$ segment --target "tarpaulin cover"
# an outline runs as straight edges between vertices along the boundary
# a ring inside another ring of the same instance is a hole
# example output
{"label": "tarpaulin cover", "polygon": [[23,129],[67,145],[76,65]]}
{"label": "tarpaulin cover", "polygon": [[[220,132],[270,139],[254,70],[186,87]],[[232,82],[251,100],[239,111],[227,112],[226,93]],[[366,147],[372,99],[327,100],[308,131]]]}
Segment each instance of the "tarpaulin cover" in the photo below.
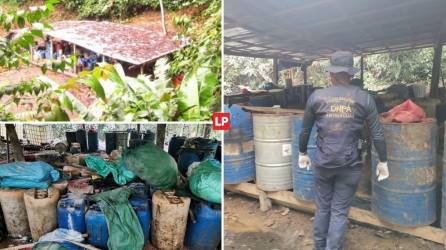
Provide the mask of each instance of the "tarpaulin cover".
{"label": "tarpaulin cover", "polygon": [[32,249],[35,250],[84,250],[84,248],[76,245],[73,243],[65,241],[57,242],[53,242],[46,241],[42,242],[38,242],[34,245]]}
{"label": "tarpaulin cover", "polygon": [[426,114],[422,108],[417,105],[409,99],[399,105],[396,106],[387,112],[382,114],[382,121],[385,122],[412,123],[421,122],[426,118]]}
{"label": "tarpaulin cover", "polygon": [[134,148],[127,150],[124,154],[125,165],[147,184],[158,190],[169,189],[176,187],[178,172],[178,168],[174,159],[166,152],[151,142],[147,142]]}
{"label": "tarpaulin cover", "polygon": [[136,249],[134,250],[142,249],[144,245],[144,237],[142,229],[137,216],[130,204],[128,200],[132,191],[127,188],[119,188],[113,190],[97,194],[92,196],[92,200],[98,203],[106,218],[109,235],[107,245],[110,250],[127,249]]}
{"label": "tarpaulin cover", "polygon": [[220,162],[214,159],[204,161],[194,167],[191,171],[189,179],[189,187],[192,193],[198,197],[211,202],[217,203],[221,203],[221,169]]}
{"label": "tarpaulin cover", "polygon": [[0,165],[0,187],[27,188],[47,189],[52,182],[58,181],[60,177],[60,173],[47,163],[40,161],[34,162],[14,162]]}
{"label": "tarpaulin cover", "polygon": [[82,242],[84,240],[81,233],[73,230],[59,228],[55,230],[40,237],[39,242],[34,245],[33,249],[44,250],[62,250],[66,249],[71,250],[80,250],[84,248],[78,246],[68,241],[78,242]]}
{"label": "tarpaulin cover", "polygon": [[94,171],[103,177],[106,177],[110,172],[113,176],[115,182],[120,185],[124,185],[135,178],[135,174],[131,171],[126,168],[123,160],[119,157],[119,164],[115,164],[114,162],[109,162],[98,156],[88,155],[85,159],[88,168]]}

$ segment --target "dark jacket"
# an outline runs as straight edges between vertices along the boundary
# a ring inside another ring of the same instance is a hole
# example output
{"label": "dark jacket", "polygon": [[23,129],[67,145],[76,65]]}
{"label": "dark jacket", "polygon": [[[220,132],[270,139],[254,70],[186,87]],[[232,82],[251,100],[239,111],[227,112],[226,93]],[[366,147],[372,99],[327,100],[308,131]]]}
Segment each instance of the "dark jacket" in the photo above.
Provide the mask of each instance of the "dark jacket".
{"label": "dark jacket", "polygon": [[307,102],[304,116],[303,127],[300,136],[300,151],[306,154],[307,144],[314,123],[317,130],[317,149],[315,159],[312,159],[312,165],[331,168],[355,165],[360,162],[358,147],[359,140],[365,121],[370,129],[373,142],[379,156],[380,161],[386,161],[387,159],[383,128],[379,121],[376,106],[372,97],[366,92],[356,86],[348,85],[334,85],[324,89],[316,90],[309,98]]}

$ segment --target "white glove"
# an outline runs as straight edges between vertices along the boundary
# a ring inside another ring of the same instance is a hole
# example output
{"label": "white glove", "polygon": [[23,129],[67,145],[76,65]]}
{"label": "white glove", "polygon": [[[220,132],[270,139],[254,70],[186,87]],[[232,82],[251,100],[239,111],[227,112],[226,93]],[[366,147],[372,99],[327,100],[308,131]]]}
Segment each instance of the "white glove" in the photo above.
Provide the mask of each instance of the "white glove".
{"label": "white glove", "polygon": [[376,176],[378,177],[377,180],[380,181],[381,181],[388,178],[389,177],[389,173],[388,166],[387,162],[380,162],[377,164],[376,171]]}
{"label": "white glove", "polygon": [[299,168],[306,168],[308,171],[311,166],[311,161],[309,157],[306,153],[299,153],[299,158],[298,162]]}

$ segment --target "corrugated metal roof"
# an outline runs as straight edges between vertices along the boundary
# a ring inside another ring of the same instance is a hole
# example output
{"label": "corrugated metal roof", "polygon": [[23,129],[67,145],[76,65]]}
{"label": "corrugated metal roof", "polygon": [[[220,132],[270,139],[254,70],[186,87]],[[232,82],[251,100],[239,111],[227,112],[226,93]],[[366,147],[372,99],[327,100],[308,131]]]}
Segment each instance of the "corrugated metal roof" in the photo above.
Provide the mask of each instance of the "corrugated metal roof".
{"label": "corrugated metal roof", "polygon": [[82,21],[60,21],[52,24],[53,29],[45,32],[49,36],[72,43],[90,50],[102,55],[137,65],[152,61],[168,54],[183,47],[184,43],[178,41],[174,41],[173,37],[170,38],[160,33],[139,27],[132,26],[108,22]]}
{"label": "corrugated metal roof", "polygon": [[297,59],[302,62],[325,58],[335,50],[349,50],[359,54],[371,54],[432,46],[438,42],[444,43],[446,39],[446,0],[295,0],[225,0],[224,8],[225,20],[225,54],[256,57]]}

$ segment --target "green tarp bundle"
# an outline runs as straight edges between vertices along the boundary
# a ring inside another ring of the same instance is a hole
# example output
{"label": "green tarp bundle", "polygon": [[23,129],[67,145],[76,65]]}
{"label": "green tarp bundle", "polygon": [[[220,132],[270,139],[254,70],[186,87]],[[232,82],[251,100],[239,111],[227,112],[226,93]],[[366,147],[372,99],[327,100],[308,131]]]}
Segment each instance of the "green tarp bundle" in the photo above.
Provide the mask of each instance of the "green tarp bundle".
{"label": "green tarp bundle", "polygon": [[170,189],[175,188],[177,182],[178,168],[174,159],[166,152],[151,142],[147,142],[134,148],[127,150],[123,156],[125,164],[129,169],[148,184],[157,189],[163,190],[164,189]]}
{"label": "green tarp bundle", "polygon": [[107,244],[109,250],[132,249],[139,250],[144,247],[144,237],[142,229],[137,216],[130,204],[128,200],[131,194],[131,190],[127,188],[119,188],[113,190],[97,194],[92,196],[92,200],[98,203],[106,218],[109,235],[109,238]]}
{"label": "green tarp bundle", "polygon": [[192,169],[191,173],[188,179],[189,183],[189,188],[193,194],[202,199],[212,202],[217,203],[221,203],[221,167],[219,162],[214,159],[206,160],[200,163]]}
{"label": "green tarp bundle", "polygon": [[105,177],[111,173],[113,176],[115,182],[119,185],[124,185],[135,178],[135,174],[126,168],[123,159],[119,157],[119,164],[115,164],[114,162],[109,162],[98,156],[88,155],[85,159],[88,168],[94,171],[100,175],[100,176]]}

